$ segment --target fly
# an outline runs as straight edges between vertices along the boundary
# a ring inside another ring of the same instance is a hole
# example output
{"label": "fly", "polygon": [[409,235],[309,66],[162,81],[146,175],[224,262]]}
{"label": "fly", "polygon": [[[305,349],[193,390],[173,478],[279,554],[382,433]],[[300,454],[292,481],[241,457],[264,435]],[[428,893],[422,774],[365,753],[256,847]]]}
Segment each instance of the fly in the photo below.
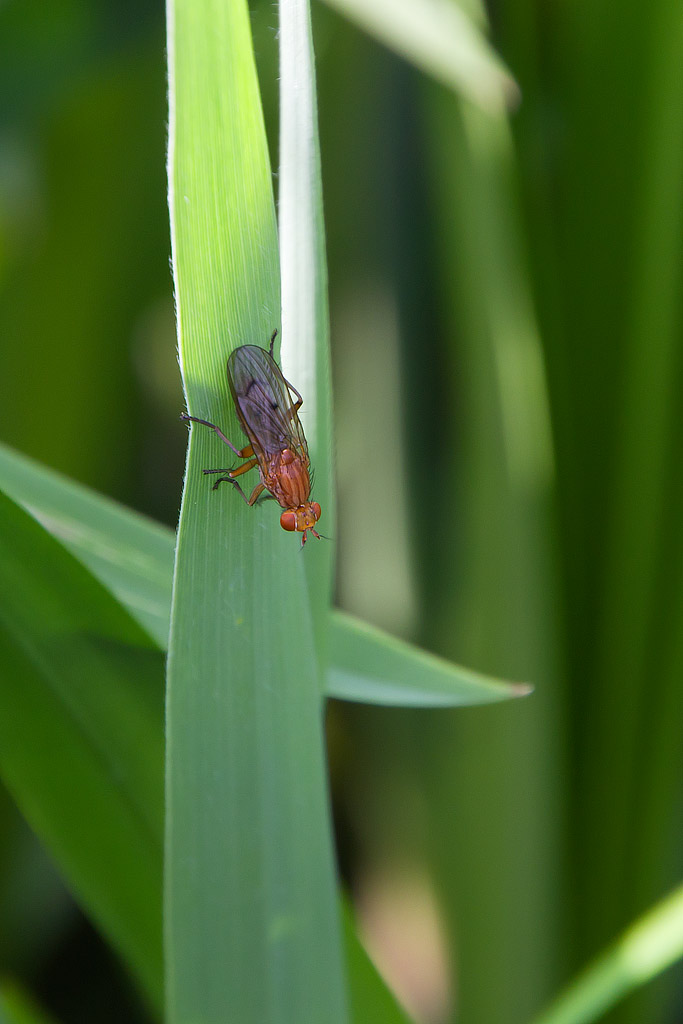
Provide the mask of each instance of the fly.
{"label": "fly", "polygon": [[[213,491],[224,481],[232,483],[247,504],[253,506],[265,489],[284,509],[280,517],[280,525],[285,531],[302,533],[302,548],[310,531],[315,537],[321,537],[314,527],[321,515],[320,504],[310,501],[311,483],[308,447],[298,413],[303,401],[301,395],[284,377],[272,354],[277,330],[272,335],[268,351],[256,345],[240,346],[230,354],[227,364],[227,378],[237,414],[249,444],[238,450],[214,423],[183,413],[181,419],[209,426],[239,458],[247,460],[236,468],[224,469],[204,469],[205,474],[221,473],[213,486]],[[260,479],[248,499],[237,478],[255,467],[259,469]]]}

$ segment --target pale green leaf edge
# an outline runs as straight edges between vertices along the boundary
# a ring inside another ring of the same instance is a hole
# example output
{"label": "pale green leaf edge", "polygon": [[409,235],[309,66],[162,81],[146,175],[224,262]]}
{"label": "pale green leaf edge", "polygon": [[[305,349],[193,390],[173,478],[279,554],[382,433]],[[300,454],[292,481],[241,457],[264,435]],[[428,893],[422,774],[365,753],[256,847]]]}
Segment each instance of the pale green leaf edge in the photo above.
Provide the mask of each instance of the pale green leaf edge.
{"label": "pale green leaf edge", "polygon": [[[323,533],[335,535],[334,462],[331,365],[326,254],[314,57],[308,0],[279,0],[280,112],[278,195],[278,227],[280,254],[282,307],[282,364],[287,378],[295,381],[304,398],[301,416],[306,433],[314,477],[313,496],[322,505]],[[310,604],[321,668],[326,661],[327,612],[333,596],[333,545],[320,543],[302,561],[309,588]]]}
{"label": "pale green leaf edge", "polygon": [[[163,650],[167,644],[175,540],[173,531],[67,478],[0,444],[0,488],[35,517],[54,536],[106,586]],[[339,699],[369,703],[419,707],[468,705],[527,695],[531,688],[524,683],[506,683],[458,666],[398,639],[335,608],[330,621],[330,660],[327,678],[327,695]]]}

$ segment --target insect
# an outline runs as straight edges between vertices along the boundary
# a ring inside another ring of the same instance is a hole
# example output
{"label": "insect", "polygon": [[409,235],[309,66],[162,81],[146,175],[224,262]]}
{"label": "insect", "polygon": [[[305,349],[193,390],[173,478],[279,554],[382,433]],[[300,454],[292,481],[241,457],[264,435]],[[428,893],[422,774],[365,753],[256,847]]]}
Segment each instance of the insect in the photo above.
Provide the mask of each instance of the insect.
{"label": "insect", "polygon": [[[266,489],[284,510],[279,518],[283,530],[302,532],[302,548],[309,532],[319,539],[315,526],[321,515],[320,504],[310,501],[311,484],[310,463],[307,444],[298,413],[303,401],[301,395],[284,377],[272,354],[277,331],[271,337],[268,351],[256,345],[240,346],[230,354],[227,364],[227,378],[237,414],[250,444],[238,450],[214,423],[183,413],[180,418],[210,427],[238,457],[247,460],[236,468],[224,469],[204,469],[205,474],[222,473],[213,486],[213,491],[224,481],[232,483],[248,505],[253,506]],[[248,499],[237,478],[258,465],[260,479]]]}

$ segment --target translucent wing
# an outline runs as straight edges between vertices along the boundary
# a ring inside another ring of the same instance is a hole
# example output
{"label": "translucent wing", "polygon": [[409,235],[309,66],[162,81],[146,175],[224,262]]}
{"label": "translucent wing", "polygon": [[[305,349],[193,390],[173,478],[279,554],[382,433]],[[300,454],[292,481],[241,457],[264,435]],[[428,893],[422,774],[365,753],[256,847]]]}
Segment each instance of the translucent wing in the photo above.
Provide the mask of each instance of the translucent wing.
{"label": "translucent wing", "polygon": [[227,366],[228,381],[239,418],[257,456],[266,456],[290,448],[307,459],[307,445],[292,395],[293,390],[286,380],[277,364],[267,351],[259,346],[248,345],[240,347],[231,353]]}

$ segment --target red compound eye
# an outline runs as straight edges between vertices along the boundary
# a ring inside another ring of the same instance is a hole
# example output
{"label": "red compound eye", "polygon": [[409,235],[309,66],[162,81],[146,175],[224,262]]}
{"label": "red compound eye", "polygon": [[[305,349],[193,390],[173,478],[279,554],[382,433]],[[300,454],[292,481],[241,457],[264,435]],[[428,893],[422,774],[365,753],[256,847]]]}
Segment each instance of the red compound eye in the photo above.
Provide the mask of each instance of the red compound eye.
{"label": "red compound eye", "polygon": [[316,521],[320,520],[321,514],[321,508],[318,502],[312,502],[311,507],[315,516]]}
{"label": "red compound eye", "polygon": [[292,532],[296,530],[296,516],[294,512],[286,511],[281,514],[280,521],[281,527],[288,532]]}

